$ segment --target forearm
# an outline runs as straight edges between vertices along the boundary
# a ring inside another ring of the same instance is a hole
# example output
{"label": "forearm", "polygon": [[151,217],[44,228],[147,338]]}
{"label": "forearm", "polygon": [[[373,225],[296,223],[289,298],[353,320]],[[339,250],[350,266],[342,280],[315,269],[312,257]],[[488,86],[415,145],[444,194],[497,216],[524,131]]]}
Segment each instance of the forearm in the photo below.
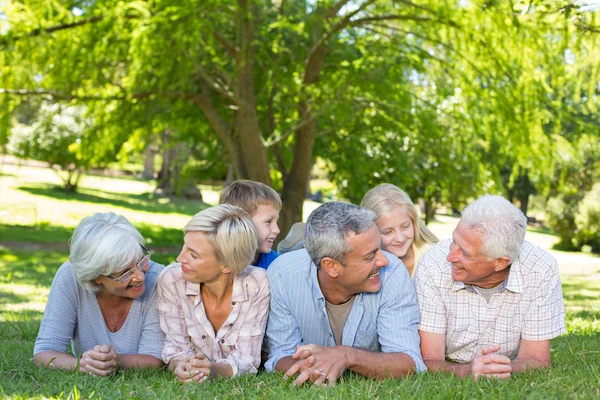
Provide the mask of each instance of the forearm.
{"label": "forearm", "polygon": [[233,370],[230,364],[226,362],[218,362],[220,363],[212,362],[211,365],[209,379],[213,379],[219,377],[231,377],[233,374]]}
{"label": "forearm", "polygon": [[347,368],[366,377],[377,379],[395,378],[404,377],[411,373],[415,372],[416,367],[413,359],[407,354],[398,352],[392,353],[373,352],[357,349],[347,346],[339,346],[347,353],[348,363]]}
{"label": "forearm", "polygon": [[512,373],[519,373],[529,371],[534,369],[543,368],[548,368],[551,364],[549,360],[540,359],[531,357],[517,357],[516,359],[512,360],[511,365],[512,369]]}
{"label": "forearm", "polygon": [[77,365],[78,361],[77,358],[69,354],[57,351],[50,350],[48,351],[44,351],[39,353],[34,356],[34,364],[39,367],[44,365],[44,367],[49,366],[61,369],[74,369]]}
{"label": "forearm", "polygon": [[123,369],[132,368],[160,368],[165,365],[162,360],[150,355],[144,354],[117,354],[117,361],[119,368]]}
{"label": "forearm", "polygon": [[461,377],[466,377],[472,374],[472,368],[471,363],[457,363],[441,360],[429,360],[425,359],[424,362],[430,372],[447,372],[455,375]]}

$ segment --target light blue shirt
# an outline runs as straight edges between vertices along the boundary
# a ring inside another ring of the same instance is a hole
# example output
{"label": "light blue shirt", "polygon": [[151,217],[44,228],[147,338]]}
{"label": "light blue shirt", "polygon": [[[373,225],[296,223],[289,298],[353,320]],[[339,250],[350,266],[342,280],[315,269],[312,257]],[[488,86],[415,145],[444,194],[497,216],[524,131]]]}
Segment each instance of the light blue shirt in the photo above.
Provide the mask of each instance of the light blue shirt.
{"label": "light blue shirt", "polygon": [[[271,288],[271,306],[267,329],[267,340],[269,348],[269,358],[265,366],[268,372],[273,371],[277,362],[284,357],[294,355],[297,345],[312,344],[323,346],[335,346],[335,342],[326,311],[326,303],[317,278],[317,269],[305,249],[282,254],[271,265],[267,271]],[[417,329],[419,314],[414,286],[403,263],[396,257],[384,251],[390,265],[380,270],[381,288],[377,293],[357,293],[343,330],[342,344],[371,352],[399,352],[407,354],[414,360],[418,372],[426,370],[420,351],[420,341]]]}

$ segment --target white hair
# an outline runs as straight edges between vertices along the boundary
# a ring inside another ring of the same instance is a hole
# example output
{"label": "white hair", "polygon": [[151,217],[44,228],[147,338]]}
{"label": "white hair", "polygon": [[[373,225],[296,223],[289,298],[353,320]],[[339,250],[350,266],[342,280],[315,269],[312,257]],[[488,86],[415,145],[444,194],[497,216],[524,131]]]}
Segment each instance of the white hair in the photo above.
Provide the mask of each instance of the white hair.
{"label": "white hair", "polygon": [[307,219],[304,236],[304,246],[318,269],[323,257],[329,257],[345,265],[347,254],[353,250],[345,239],[351,234],[360,234],[375,226],[375,213],[371,211],[352,204],[340,202],[330,202],[322,205],[313,211]]}
{"label": "white hair", "polygon": [[481,253],[486,256],[491,258],[508,257],[512,263],[517,257],[523,244],[527,226],[527,220],[524,214],[514,205],[503,197],[494,195],[486,195],[481,197],[466,207],[461,216],[461,222],[465,223],[469,228],[474,229],[478,232],[482,243]]}
{"label": "white hair", "polygon": [[142,236],[125,217],[110,212],[108,213],[98,213],[84,218],[77,226],[70,241],[70,259],[76,279],[84,288],[96,292],[100,287],[93,281],[101,275],[107,276],[122,270],[143,256],[143,250],[141,246],[144,241]]}

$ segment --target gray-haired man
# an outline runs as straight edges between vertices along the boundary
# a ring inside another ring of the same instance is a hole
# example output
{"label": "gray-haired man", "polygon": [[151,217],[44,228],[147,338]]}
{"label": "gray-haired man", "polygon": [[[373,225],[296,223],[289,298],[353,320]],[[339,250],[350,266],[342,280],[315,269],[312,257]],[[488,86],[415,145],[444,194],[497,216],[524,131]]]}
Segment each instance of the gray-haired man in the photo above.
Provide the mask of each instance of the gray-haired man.
{"label": "gray-haired man", "polygon": [[414,290],[406,269],[398,258],[380,250],[381,239],[371,211],[347,203],[331,202],[318,207],[308,218],[304,238],[305,248],[282,255],[270,267],[268,271],[271,288],[271,308],[267,330],[267,336],[270,352],[266,367],[268,371],[283,371],[289,376],[299,373],[295,385],[310,381],[316,384],[333,384],[346,369],[374,378],[401,377],[413,371],[423,371],[425,367],[420,354],[417,327],[419,317]]}
{"label": "gray-haired man", "polygon": [[420,260],[415,279],[421,317],[419,328],[423,358],[429,370],[448,371],[460,376],[488,376],[506,379],[512,373],[550,365],[550,339],[565,332],[564,312],[560,281],[556,260],[547,252],[525,241],[526,218],[518,208],[500,196],[484,196],[466,208],[451,240],[439,242]]}

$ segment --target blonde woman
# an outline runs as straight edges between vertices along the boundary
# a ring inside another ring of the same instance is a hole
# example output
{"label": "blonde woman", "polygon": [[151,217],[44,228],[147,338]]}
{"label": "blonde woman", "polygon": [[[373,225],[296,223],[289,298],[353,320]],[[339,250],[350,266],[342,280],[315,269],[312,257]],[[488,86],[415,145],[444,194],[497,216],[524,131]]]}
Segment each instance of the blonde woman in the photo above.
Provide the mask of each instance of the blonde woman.
{"label": "blonde woman", "polygon": [[257,251],[257,236],[255,227],[249,215],[240,208],[229,204],[224,204],[201,211],[195,215],[184,229],[184,244],[176,264],[169,265],[159,278],[158,306],[161,328],[165,335],[164,347],[162,355],[164,361],[180,381],[202,383],[216,377],[229,377],[256,373],[261,359],[261,348],[269,311],[270,291],[265,269],[249,266]]}
{"label": "blonde woman", "polygon": [[362,199],[361,206],[376,213],[376,223],[382,237],[382,249],[394,254],[402,260],[412,277],[416,263],[416,254],[415,249],[424,245],[438,242],[437,237],[430,231],[419,217],[415,206],[408,195],[403,191],[394,185],[385,183],[378,186],[368,191]]}

